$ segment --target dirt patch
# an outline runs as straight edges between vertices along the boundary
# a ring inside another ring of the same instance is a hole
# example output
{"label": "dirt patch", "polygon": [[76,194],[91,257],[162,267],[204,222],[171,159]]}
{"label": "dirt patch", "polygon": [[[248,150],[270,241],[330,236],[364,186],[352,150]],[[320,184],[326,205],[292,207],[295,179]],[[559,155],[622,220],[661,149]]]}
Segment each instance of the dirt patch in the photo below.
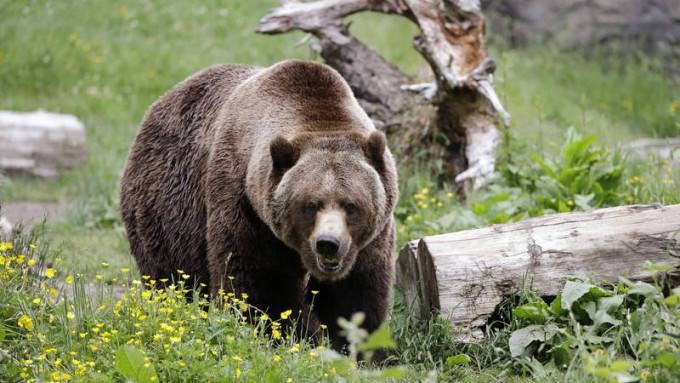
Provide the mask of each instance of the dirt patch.
{"label": "dirt patch", "polygon": [[64,217],[68,209],[68,204],[63,202],[48,202],[26,201],[4,202],[0,207],[0,215],[3,216],[14,226],[22,225],[24,228],[29,229],[35,225],[40,223],[44,220],[53,221],[57,221]]}

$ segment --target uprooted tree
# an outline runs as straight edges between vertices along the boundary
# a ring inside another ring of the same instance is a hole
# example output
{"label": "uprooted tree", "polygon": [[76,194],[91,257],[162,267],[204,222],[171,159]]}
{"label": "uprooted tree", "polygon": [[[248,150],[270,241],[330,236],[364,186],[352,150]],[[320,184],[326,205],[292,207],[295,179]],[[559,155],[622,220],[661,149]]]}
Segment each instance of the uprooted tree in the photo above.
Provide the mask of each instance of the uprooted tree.
{"label": "uprooted tree", "polygon": [[[309,2],[293,0],[281,0],[281,7],[274,9],[260,21],[257,32],[269,34],[284,33],[293,30],[301,30],[318,37],[311,46],[346,79],[359,101],[378,127],[390,133],[406,123],[409,109],[416,105],[430,104],[436,111],[436,128],[445,139],[439,142],[445,149],[444,158],[448,166],[450,179],[454,179],[460,192],[485,184],[494,175],[495,153],[499,141],[498,116],[504,124],[509,125],[509,116],[501,104],[493,87],[494,61],[486,55],[484,44],[485,23],[478,0],[324,0]],[[343,17],[363,11],[371,11],[404,16],[415,23],[421,32],[414,40],[414,47],[424,58],[431,68],[434,79],[432,83],[410,84],[411,79],[377,53],[350,34],[348,25],[342,23]]]}

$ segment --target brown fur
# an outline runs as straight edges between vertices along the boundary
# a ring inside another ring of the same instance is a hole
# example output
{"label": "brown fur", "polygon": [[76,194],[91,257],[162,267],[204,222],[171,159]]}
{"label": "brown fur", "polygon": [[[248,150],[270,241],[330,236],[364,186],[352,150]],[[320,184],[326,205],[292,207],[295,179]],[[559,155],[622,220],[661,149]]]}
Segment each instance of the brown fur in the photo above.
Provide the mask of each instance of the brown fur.
{"label": "brown fur", "polygon": [[[264,69],[238,65],[225,65],[209,68],[180,83],[150,108],[132,147],[121,184],[121,212],[141,274],[157,279],[176,275],[177,268],[208,285],[213,295],[220,289],[249,293],[249,302],[275,316],[286,310],[308,312],[313,290],[320,291],[314,298],[312,328],[318,320],[328,325],[333,343],[339,349],[344,342],[338,335],[337,319],[361,310],[368,316],[363,327],[373,331],[385,319],[393,276],[394,224],[392,215],[397,198],[396,171],[383,134],[378,132],[353,97],[350,89],[336,72],[323,64],[291,60]],[[342,229],[342,253],[337,271],[323,269],[313,244],[322,217],[333,217]]]}

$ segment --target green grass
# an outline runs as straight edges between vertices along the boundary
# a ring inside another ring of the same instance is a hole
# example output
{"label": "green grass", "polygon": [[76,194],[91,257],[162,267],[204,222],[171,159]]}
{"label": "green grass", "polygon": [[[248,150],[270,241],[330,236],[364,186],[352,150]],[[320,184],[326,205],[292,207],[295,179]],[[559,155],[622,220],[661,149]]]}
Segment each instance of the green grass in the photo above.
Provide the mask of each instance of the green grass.
{"label": "green grass", "polygon": [[[303,33],[264,37],[253,33],[259,19],[276,1],[115,2],[108,0],[23,2],[0,0],[0,109],[27,111],[39,109],[76,115],[86,126],[89,156],[86,167],[64,171],[54,181],[0,179],[0,201],[33,200],[70,202],[72,208],[63,222],[51,223],[34,232],[40,254],[30,253],[60,271],[51,286],[60,290],[67,275],[75,275],[76,282],[102,284],[138,279],[117,211],[119,182],[125,158],[147,106],[177,83],[205,66],[231,61],[265,66],[287,58],[317,58],[307,46],[295,47]],[[680,135],[680,88],[677,81],[667,78],[653,61],[612,56],[585,58],[549,47],[513,51],[500,45],[489,48],[498,63],[495,81],[500,97],[512,115],[511,142],[503,146],[512,159],[509,163],[503,153],[499,168],[505,175],[493,184],[473,193],[464,204],[450,194],[450,188],[435,183],[436,162],[401,166],[401,200],[397,210],[399,244],[423,236],[523,218],[545,212],[578,209],[577,196],[600,192],[598,188],[577,188],[565,194],[545,183],[546,170],[529,155],[556,162],[547,167],[565,174],[572,169],[562,149],[570,125],[583,136],[596,135],[588,150],[607,149],[589,168],[605,172],[614,165],[625,169],[611,189],[621,203],[680,203],[680,169],[655,158],[628,161],[611,148],[639,137],[667,137]],[[411,370],[405,380],[420,380],[435,372],[441,379],[477,382],[542,380],[536,366],[514,360],[508,352],[509,329],[490,336],[491,341],[469,346],[456,344],[446,322],[436,318],[427,323],[412,320],[404,313],[398,292],[390,324],[398,347],[392,353]],[[6,301],[1,328],[16,345],[13,363],[41,356],[43,346],[27,338],[17,324],[21,312],[30,316],[37,328],[59,345],[60,355],[76,351],[81,362],[87,350],[77,348],[63,306],[41,309],[30,304],[37,292],[29,285],[10,285],[0,293]],[[272,368],[274,379],[290,376],[312,380],[329,368],[270,346],[264,338],[259,338],[249,355],[219,339],[214,346],[219,355],[197,362],[196,368],[213,369],[232,377],[239,363],[227,357],[235,353],[249,362],[248,377]],[[417,74],[424,62],[410,46],[416,30],[407,20],[385,15],[361,14],[350,17],[352,31],[408,74]],[[101,346],[93,361],[102,372],[102,379],[121,379],[125,375],[111,365],[113,357],[135,332],[120,328],[116,346]],[[181,351],[168,358],[146,339],[137,348],[152,352],[156,372],[166,378],[190,372],[180,369]],[[76,321],[90,330],[95,320],[110,327],[135,325],[119,321],[110,307],[100,312],[92,308]],[[76,374],[73,365],[59,370],[53,355],[47,356],[44,373],[37,372],[30,376],[48,378],[47,372],[55,370]],[[250,333],[253,328],[232,322],[218,330],[236,334]],[[45,323],[49,309],[53,315],[64,328]],[[165,319],[156,317],[147,330],[156,332]],[[208,311],[210,326],[226,313]],[[457,365],[454,357],[464,352],[472,361]],[[195,326],[197,338],[216,328]],[[599,381],[586,372],[574,379],[581,381]],[[347,371],[346,378],[368,379],[365,375]],[[197,350],[182,342],[181,349],[192,355]],[[302,342],[299,356],[314,349]],[[550,379],[559,381],[567,376],[563,370]],[[275,367],[270,360],[276,354],[283,359]],[[564,186],[574,180],[556,177]],[[198,380],[206,377],[195,371]]]}
{"label": "green grass", "polygon": [[561,52],[551,47],[532,48],[527,50],[504,50],[492,47],[491,52],[498,62],[495,80],[499,95],[513,118],[511,130],[520,141],[538,141],[543,150],[547,150],[562,138],[562,132],[571,126],[586,134],[596,134],[599,144],[611,146],[644,137],[674,137],[680,135],[680,115],[677,111],[680,100],[680,87],[677,80],[664,76],[658,66],[648,60],[637,62],[631,59],[612,55],[599,58],[586,59],[577,54]]}

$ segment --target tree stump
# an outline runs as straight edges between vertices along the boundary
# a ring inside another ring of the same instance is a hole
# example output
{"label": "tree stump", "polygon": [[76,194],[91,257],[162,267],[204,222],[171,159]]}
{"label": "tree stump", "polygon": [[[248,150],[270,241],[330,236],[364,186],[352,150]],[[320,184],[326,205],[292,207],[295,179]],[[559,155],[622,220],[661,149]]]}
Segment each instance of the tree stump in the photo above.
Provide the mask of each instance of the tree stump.
{"label": "tree stump", "polygon": [[42,111],[27,113],[0,111],[0,167],[8,176],[19,175],[30,175],[42,177],[56,177],[58,168],[71,168],[85,163],[87,156],[84,125],[73,116],[49,113]]}
{"label": "tree stump", "polygon": [[414,315],[425,318],[433,311],[439,311],[445,319],[450,319],[452,328],[459,333],[459,340],[470,341],[480,338],[488,317],[504,299],[521,289],[524,283],[532,282],[536,292],[541,296],[555,297],[561,290],[567,277],[589,276],[597,283],[607,280],[617,283],[618,277],[626,274],[627,279],[649,281],[655,277],[655,271],[645,269],[648,264],[664,264],[672,266],[670,277],[680,277],[680,206],[637,205],[602,209],[589,212],[556,214],[503,225],[499,225],[428,237],[409,243],[401,250],[397,263],[397,284],[403,291],[407,305]]}
{"label": "tree stump", "polygon": [[[503,108],[493,88],[494,61],[486,55],[484,44],[485,25],[479,2],[474,0],[325,0],[309,2],[282,0],[282,6],[272,10],[260,22],[256,32],[271,34],[300,29],[319,38],[311,46],[347,80],[359,101],[380,129],[400,125],[409,106],[417,103],[429,103],[436,107],[438,130],[447,138],[441,143],[446,149],[446,158],[453,179],[463,195],[469,188],[480,186],[495,176],[495,151],[500,139],[496,121],[497,117],[509,125],[509,115]],[[409,77],[388,62],[376,52],[349,34],[349,27],[342,22],[342,18],[361,11],[372,11],[403,16],[415,23],[422,33],[414,39],[414,47],[427,61],[434,75],[434,82],[425,84],[409,84]]]}

